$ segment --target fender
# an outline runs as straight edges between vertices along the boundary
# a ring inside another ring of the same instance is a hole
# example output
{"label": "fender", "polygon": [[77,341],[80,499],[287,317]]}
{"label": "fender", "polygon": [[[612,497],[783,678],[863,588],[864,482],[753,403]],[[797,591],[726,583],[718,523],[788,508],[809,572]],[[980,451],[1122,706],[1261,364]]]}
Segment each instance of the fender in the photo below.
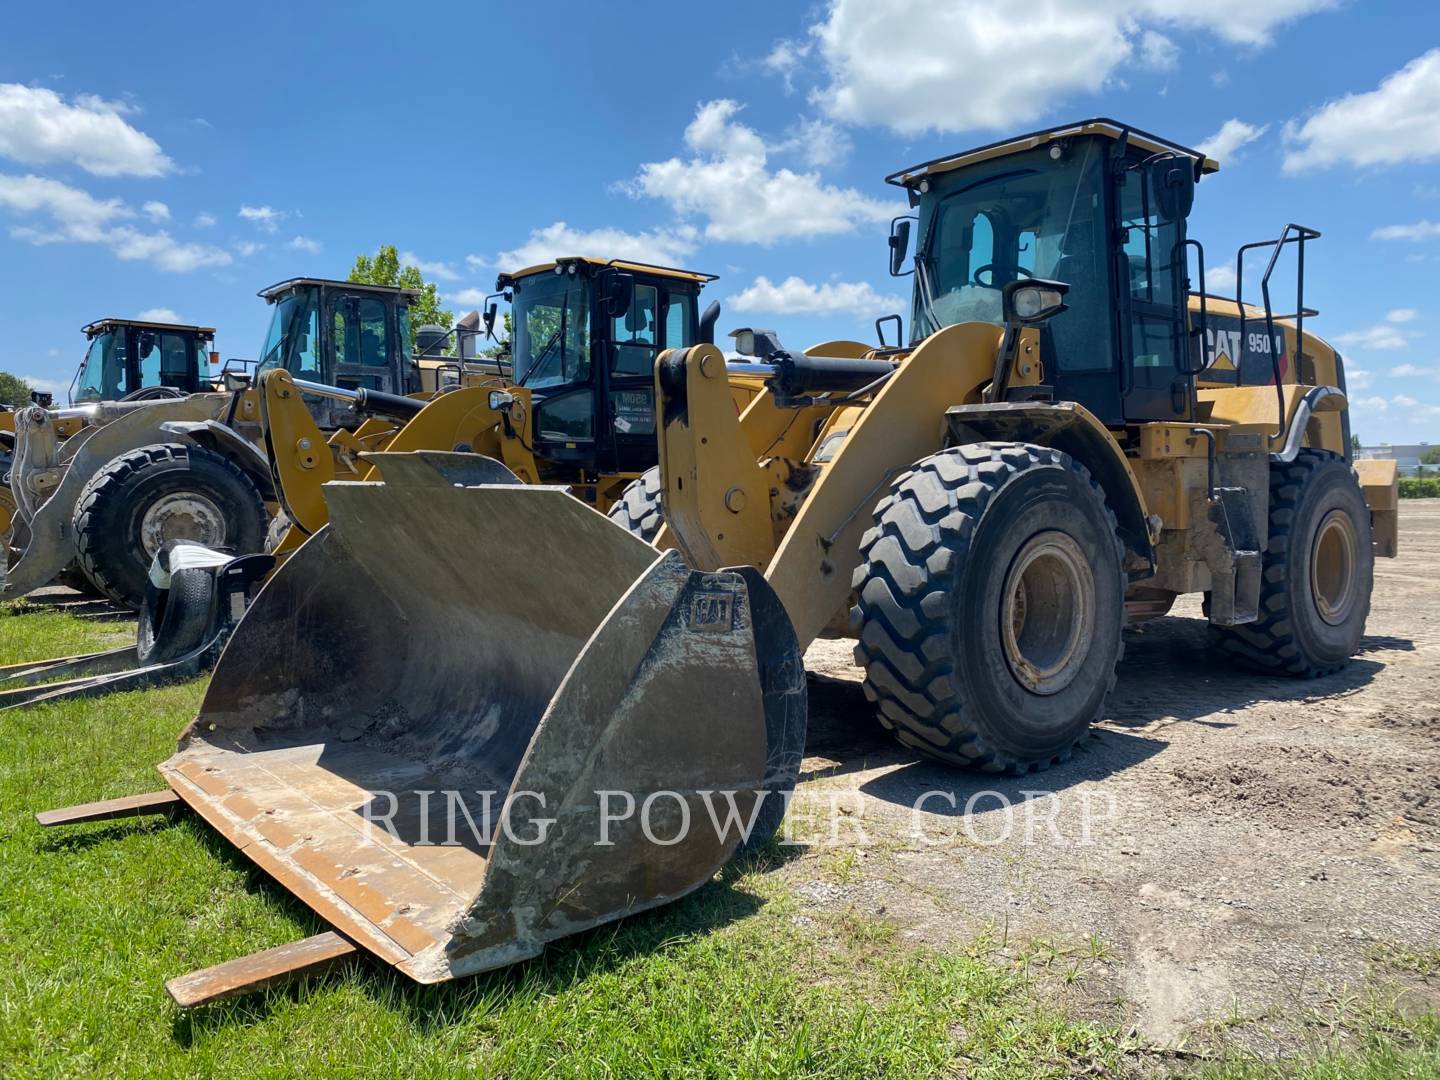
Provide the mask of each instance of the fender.
{"label": "fender", "polygon": [[1053,403],[1026,402],[1020,403],[969,404],[950,407],[946,412],[947,447],[991,440],[1026,442],[1060,450],[1085,466],[1104,491],[1128,553],[1127,570],[1131,578],[1149,577],[1155,572],[1154,551],[1147,522],[1147,511],[1140,484],[1118,443],[1101,421],[1077,402]]}
{"label": "fender", "polygon": [[267,458],[258,448],[232,428],[217,420],[200,421],[171,421],[160,425],[162,431],[228,457],[249,476],[266,502],[277,501]]}

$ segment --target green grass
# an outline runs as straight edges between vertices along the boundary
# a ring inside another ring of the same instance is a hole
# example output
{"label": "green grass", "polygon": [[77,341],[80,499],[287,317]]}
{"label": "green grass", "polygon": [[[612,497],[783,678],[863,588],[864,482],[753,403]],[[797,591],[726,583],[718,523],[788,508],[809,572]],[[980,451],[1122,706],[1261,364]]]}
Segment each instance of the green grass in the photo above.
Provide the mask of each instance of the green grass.
{"label": "green grass", "polygon": [[[43,832],[32,821],[36,809],[159,788],[155,769],[198,704],[203,681],[2,715],[0,738],[0,1077],[250,1075],[709,1077],[737,1076],[1060,1077],[1193,1071],[1191,1063],[1154,1054],[1113,1027],[1064,1015],[1038,993],[1036,979],[1076,969],[1080,980],[1103,948],[1092,940],[1069,951],[1044,943],[1005,957],[984,937],[964,952],[944,953],[905,945],[892,922],[852,907],[820,914],[789,895],[780,848],[725,870],[713,883],[667,909],[569,939],[524,966],[436,987],[420,987],[371,960],[351,963],[320,980],[184,1015],[162,991],[165,978],[321,931],[323,925],[194,818],[154,819]],[[1440,1068],[1440,1040],[1431,1017],[1402,1023],[1387,1015],[1372,1019],[1333,1057],[1327,1044],[1299,1068],[1307,1078],[1430,1075]],[[102,644],[115,629],[51,614],[0,616],[0,658],[12,662]],[[853,854],[800,856],[835,878],[857,881],[862,873]],[[1269,1077],[1268,1066],[1241,1060],[1212,1064],[1218,1077]]]}

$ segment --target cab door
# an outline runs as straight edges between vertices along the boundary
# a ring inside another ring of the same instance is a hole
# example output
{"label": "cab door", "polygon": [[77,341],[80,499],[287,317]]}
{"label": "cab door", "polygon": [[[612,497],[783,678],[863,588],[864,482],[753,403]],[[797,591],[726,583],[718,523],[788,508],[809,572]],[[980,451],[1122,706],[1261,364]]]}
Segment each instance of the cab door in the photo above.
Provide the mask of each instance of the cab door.
{"label": "cab door", "polygon": [[391,393],[402,393],[397,376],[397,335],[391,323],[391,306],[378,296],[348,295],[331,295],[328,304],[327,326],[331,329],[333,348],[333,384],[350,389],[364,388]]}
{"label": "cab door", "polygon": [[695,296],[688,291],[672,290],[658,282],[636,281],[627,313],[611,319],[607,380],[603,396],[606,426],[611,440],[609,460],[600,464],[616,472],[641,472],[656,464],[654,374],[657,357],[663,349],[685,347],[695,342]]}
{"label": "cab door", "polygon": [[1117,190],[1118,229],[1115,257],[1120,337],[1122,347],[1121,392],[1124,419],[1129,422],[1186,419],[1192,412],[1189,378],[1183,373],[1190,340],[1187,333],[1185,219],[1182,212],[1162,210],[1165,200],[1155,190],[1172,168],[1190,168],[1182,158],[1129,160],[1123,168]]}

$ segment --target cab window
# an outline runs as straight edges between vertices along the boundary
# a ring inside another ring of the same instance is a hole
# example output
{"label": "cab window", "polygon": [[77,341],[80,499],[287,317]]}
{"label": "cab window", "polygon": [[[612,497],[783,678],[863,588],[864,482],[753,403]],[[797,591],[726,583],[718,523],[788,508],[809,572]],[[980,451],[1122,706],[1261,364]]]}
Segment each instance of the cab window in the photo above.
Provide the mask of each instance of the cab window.
{"label": "cab window", "polygon": [[388,352],[386,348],[386,306],[381,300],[369,298],[343,300],[334,313],[334,330],[337,363],[383,368],[388,366]]}
{"label": "cab window", "polygon": [[695,344],[691,337],[692,329],[695,325],[695,297],[687,293],[667,293],[665,304],[665,335],[663,344],[664,348],[682,348]]}
{"label": "cab window", "polygon": [[659,325],[657,315],[658,291],[654,286],[637,284],[634,288],[631,304],[625,314],[613,320],[612,338],[614,345],[612,372],[622,375],[647,375],[653,370],[658,344]]}

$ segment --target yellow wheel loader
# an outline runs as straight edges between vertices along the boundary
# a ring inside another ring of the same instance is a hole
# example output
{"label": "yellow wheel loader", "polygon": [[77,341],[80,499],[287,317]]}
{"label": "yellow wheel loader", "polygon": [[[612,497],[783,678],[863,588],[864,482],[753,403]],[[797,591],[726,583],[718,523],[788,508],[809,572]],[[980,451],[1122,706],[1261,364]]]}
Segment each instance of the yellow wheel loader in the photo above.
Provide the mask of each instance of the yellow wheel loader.
{"label": "yellow wheel loader", "polygon": [[[185,540],[242,554],[262,549],[275,496],[259,440],[258,403],[238,381],[233,389],[218,388],[202,377],[203,349],[213,330],[107,321],[86,328],[93,341],[72,396],[87,403],[60,411],[31,407],[14,414],[14,459],[9,481],[15,512],[2,598],[16,598],[45,585],[73,563],[95,589],[117,603],[137,610],[142,604],[150,562],[166,541]],[[283,367],[318,383],[396,394],[416,393],[441,362],[412,356],[408,311],[413,291],[297,277],[259,293],[273,308],[259,369]],[[331,400],[312,400],[320,427],[333,431],[349,422],[346,411]],[[126,400],[105,400],[108,394],[133,387]],[[171,390],[156,390],[156,376]]]}
{"label": "yellow wheel loader", "polygon": [[[892,226],[892,273],[903,274],[912,220],[918,224],[910,342],[878,348],[836,341],[790,356],[766,333],[742,332],[741,350],[755,354],[769,389],[737,419],[715,377],[721,357],[709,346],[663,354],[658,365],[660,461],[656,497],[637,484],[623,502],[653,504],[666,523],[656,542],[677,548],[697,570],[744,564],[762,571],[783,604],[802,646],[824,633],[857,635],[856,659],[881,722],[908,746],[945,761],[992,771],[1025,771],[1064,759],[1100,713],[1122,651],[1123,626],[1163,612],[1178,594],[1203,592],[1213,639],[1224,653],[1258,670],[1312,678],[1338,669],[1359,647],[1369,607],[1374,556],[1396,554],[1394,465],[1352,462],[1343,363],[1334,349],[1305,330],[1304,259],[1316,231],[1289,224],[1277,239],[1242,246],[1236,260],[1237,294],[1258,279],[1261,305],[1189,291],[1190,253],[1203,273],[1204,250],[1186,231],[1196,182],[1219,167],[1200,152],[1103,118],[1026,135],[894,173],[916,214]],[[1294,311],[1276,313],[1271,300],[1278,266],[1294,266]]]}
{"label": "yellow wheel loader", "polygon": [[[0,668],[0,709],[137,688],[192,676],[210,667],[254,592],[273,569],[329,521],[323,485],[335,480],[379,480],[379,471],[365,458],[372,452],[408,453],[425,450],[474,454],[504,466],[491,470],[485,461],[470,463],[467,475],[515,478],[525,483],[562,482],[589,500],[619,489],[638,475],[634,467],[655,461],[654,420],[637,414],[636,395],[653,410],[651,375],[640,392],[625,382],[624,368],[641,366],[623,350],[640,351],[649,370],[661,344],[687,345],[714,326],[718,305],[697,323],[695,298],[709,276],[639,264],[567,259],[501,277],[501,287],[525,298],[516,304],[521,379],[533,378],[533,385],[511,385],[508,372],[474,351],[478,329],[462,337],[455,361],[437,361],[430,383],[449,387],[427,402],[370,388],[350,389],[294,378],[288,365],[267,362],[255,390],[236,390],[258,404],[258,442],[263,449],[276,510],[264,554],[236,559],[187,540],[163,542],[154,552],[134,647]],[[593,324],[570,333],[569,347],[551,348],[559,370],[583,372],[568,378],[544,377],[546,358],[532,359],[533,330],[557,331],[566,319],[581,320],[592,303],[597,309]],[[556,433],[547,401],[559,397],[566,418],[577,414],[576,402],[591,416],[607,416],[611,440],[583,439],[575,431]],[[235,437],[220,425],[169,425],[177,439],[219,452],[234,450]],[[325,436],[315,419],[332,411],[359,423]],[[763,388],[754,377],[740,376],[733,391],[737,409]],[[445,335],[421,331],[416,340],[422,352],[436,352]],[[633,427],[646,432],[638,444],[624,436]],[[631,469],[611,473],[618,456]]]}

